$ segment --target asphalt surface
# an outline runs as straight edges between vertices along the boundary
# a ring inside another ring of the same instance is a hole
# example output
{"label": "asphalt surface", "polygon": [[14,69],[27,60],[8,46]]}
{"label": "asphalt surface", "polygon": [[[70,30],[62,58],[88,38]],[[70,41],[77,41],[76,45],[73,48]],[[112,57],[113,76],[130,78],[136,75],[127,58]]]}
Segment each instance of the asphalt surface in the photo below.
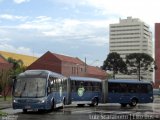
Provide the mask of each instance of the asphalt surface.
{"label": "asphalt surface", "polygon": [[99,104],[99,106],[95,107],[83,106],[85,107],[77,107],[77,106],[72,104],[72,105],[65,106],[63,109],[58,109],[54,111],[40,111],[42,112],[34,111],[29,111],[29,112],[24,114],[22,111],[23,110],[13,110],[12,108],[8,108],[1,110],[3,112],[8,114],[6,115],[2,115],[0,118],[0,119],[5,120],[160,120],[160,97],[155,97],[154,103],[144,104],[139,104],[135,107],[132,107],[128,106],[124,108],[122,107],[118,104]]}

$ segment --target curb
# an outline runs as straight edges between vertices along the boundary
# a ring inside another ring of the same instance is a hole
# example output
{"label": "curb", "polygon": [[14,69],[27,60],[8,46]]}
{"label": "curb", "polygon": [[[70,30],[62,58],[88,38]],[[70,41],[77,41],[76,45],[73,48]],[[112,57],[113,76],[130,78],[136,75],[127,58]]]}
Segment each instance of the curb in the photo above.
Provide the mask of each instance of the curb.
{"label": "curb", "polygon": [[8,107],[1,107],[0,110],[11,108],[11,106],[6,106]]}
{"label": "curb", "polygon": [[[12,104],[10,103],[6,104],[2,103],[0,103],[0,110],[7,109],[8,108],[12,108]],[[1,107],[1,105],[2,105],[2,106]]]}

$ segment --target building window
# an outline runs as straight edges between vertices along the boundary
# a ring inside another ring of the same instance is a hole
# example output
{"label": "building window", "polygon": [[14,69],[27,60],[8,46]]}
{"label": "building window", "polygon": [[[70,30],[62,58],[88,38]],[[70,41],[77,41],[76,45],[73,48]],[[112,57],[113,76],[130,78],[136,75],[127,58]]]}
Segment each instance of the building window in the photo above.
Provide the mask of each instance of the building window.
{"label": "building window", "polygon": [[74,74],[74,67],[72,67],[72,74]]}
{"label": "building window", "polygon": [[76,73],[76,67],[74,67],[74,76]]}
{"label": "building window", "polygon": [[75,75],[76,73],[76,67],[72,67],[72,74]]}
{"label": "building window", "polygon": [[77,76],[78,74],[78,70],[79,68],[77,66]]}

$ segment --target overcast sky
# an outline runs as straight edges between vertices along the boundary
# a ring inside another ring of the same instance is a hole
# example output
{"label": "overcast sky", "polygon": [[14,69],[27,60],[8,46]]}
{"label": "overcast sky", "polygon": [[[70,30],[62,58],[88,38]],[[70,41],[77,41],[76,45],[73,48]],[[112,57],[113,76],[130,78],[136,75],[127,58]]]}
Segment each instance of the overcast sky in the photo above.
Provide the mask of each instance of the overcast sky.
{"label": "overcast sky", "polygon": [[43,55],[45,52],[49,51],[61,54],[70,55],[68,56],[78,57],[83,60],[87,57],[87,63],[91,65],[98,66],[102,65],[103,62],[107,55],[109,51],[108,47],[109,37],[109,24],[114,23],[118,23],[120,18],[124,19],[130,16],[140,19],[146,23],[151,27],[151,31],[154,33],[154,23],[160,22],[160,17],[159,13],[160,9],[160,0],[0,0],[0,50],[4,50],[9,52],[13,52],[30,55],[39,56]]}

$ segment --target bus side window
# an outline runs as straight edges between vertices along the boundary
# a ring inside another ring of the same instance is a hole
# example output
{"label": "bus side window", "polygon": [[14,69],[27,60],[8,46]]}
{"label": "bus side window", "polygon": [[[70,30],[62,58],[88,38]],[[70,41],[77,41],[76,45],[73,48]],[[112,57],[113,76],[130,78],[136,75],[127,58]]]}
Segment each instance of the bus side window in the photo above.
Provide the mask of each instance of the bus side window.
{"label": "bus side window", "polygon": [[59,81],[56,77],[54,80],[54,90],[56,93],[59,89]]}
{"label": "bus side window", "polygon": [[48,82],[48,86],[50,90],[51,92],[52,90],[53,85],[52,87],[53,84],[53,80],[52,77],[49,77]]}
{"label": "bus side window", "polygon": [[87,87],[87,91],[92,91],[91,86],[91,82],[87,82],[86,89]]}
{"label": "bus side window", "polygon": [[67,89],[67,79],[63,79],[63,83],[62,87],[63,85],[63,90],[66,91]]}
{"label": "bus side window", "polygon": [[77,81],[78,85],[77,86],[77,90],[80,88],[84,88],[86,90],[85,86],[84,81]]}
{"label": "bus side window", "polygon": [[152,93],[152,85],[147,85],[147,93]]}
{"label": "bus side window", "polygon": [[84,88],[86,91],[90,91],[90,87],[89,84],[90,86],[89,82],[84,82]]}
{"label": "bus side window", "polygon": [[79,88],[80,88],[84,87],[84,83],[85,82],[81,81],[79,83]]}
{"label": "bus side window", "polygon": [[138,85],[136,84],[128,84],[128,92],[131,93],[136,93],[138,90]]}
{"label": "bus side window", "polygon": [[141,93],[141,86],[137,84],[137,92],[140,93]]}
{"label": "bus side window", "polygon": [[113,93],[117,93],[121,90],[118,89],[120,89],[120,85],[117,83],[109,83],[109,87],[108,85],[109,89],[109,92]]}
{"label": "bus side window", "polygon": [[75,84],[75,88],[74,88],[77,92],[79,85],[79,81],[73,81],[75,82],[74,86]]}
{"label": "bus side window", "polygon": [[94,81],[92,84],[93,86],[92,87],[92,91],[96,91],[96,87],[95,89],[96,85]]}
{"label": "bus side window", "polygon": [[148,89],[147,91],[147,86],[142,84],[143,85],[139,85],[141,86],[140,92],[143,93],[147,93]]}
{"label": "bus side window", "polygon": [[76,91],[76,88],[75,81],[71,81],[71,91],[74,92]]}
{"label": "bus side window", "polygon": [[95,87],[94,85],[94,91],[99,91],[100,90],[100,86],[98,82],[96,82],[94,83]]}
{"label": "bus side window", "polygon": [[108,83],[108,90],[110,93],[114,93],[115,92],[113,88],[113,84],[112,83]]}
{"label": "bus side window", "polygon": [[78,90],[81,86],[81,81],[75,81],[75,88],[77,92]]}
{"label": "bus side window", "polygon": [[58,79],[58,90],[61,85],[61,79]]}
{"label": "bus side window", "polygon": [[51,83],[51,87],[50,85],[51,88],[52,93],[54,91],[56,91],[55,80],[55,78],[50,79],[53,81],[50,81],[54,83]]}
{"label": "bus side window", "polygon": [[127,84],[123,83],[124,84],[120,84],[120,90],[119,91],[120,93],[124,93],[128,92],[127,88]]}
{"label": "bus side window", "polygon": [[102,83],[99,83],[100,89],[101,92],[102,90]]}
{"label": "bus side window", "polygon": [[93,91],[93,83],[92,82],[88,82],[88,91]]}
{"label": "bus side window", "polygon": [[98,87],[99,91],[102,91],[101,83],[98,83]]}

